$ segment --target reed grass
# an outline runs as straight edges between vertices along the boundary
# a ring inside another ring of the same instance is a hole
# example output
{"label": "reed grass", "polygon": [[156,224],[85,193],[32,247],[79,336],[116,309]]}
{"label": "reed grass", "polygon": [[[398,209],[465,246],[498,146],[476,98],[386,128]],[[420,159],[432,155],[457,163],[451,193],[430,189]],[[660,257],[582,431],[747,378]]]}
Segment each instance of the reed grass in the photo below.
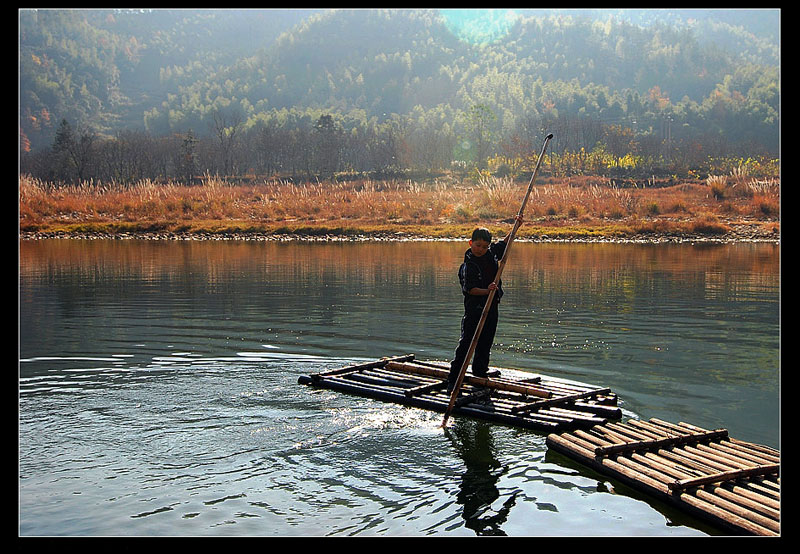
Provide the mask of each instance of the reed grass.
{"label": "reed grass", "polygon": [[[200,185],[189,186],[145,180],[133,185],[91,182],[65,186],[22,175],[19,181],[19,230],[42,230],[79,225],[110,229],[158,226],[193,231],[233,228],[254,230],[327,229],[344,233],[361,229],[398,230],[436,236],[481,225],[506,229],[518,211],[528,184],[508,178],[484,177],[467,186],[445,177],[426,184],[410,180],[295,183],[279,179],[233,185],[216,176],[204,175]],[[780,215],[780,185],[778,179],[758,180],[738,174],[662,187],[646,186],[621,187],[605,178],[583,178],[579,181],[552,180],[534,186],[525,212],[526,224],[520,229],[520,236],[559,233],[581,234],[656,231],[724,233],[728,227],[723,221],[735,218],[776,222]]]}

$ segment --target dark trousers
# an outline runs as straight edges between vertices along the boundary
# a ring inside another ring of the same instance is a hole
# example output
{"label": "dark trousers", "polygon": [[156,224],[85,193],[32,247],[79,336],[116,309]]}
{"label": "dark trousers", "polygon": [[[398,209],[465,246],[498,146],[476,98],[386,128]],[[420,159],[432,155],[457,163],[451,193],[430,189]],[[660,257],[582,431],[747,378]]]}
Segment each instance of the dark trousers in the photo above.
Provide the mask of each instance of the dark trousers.
{"label": "dark trousers", "polygon": [[[470,306],[465,308],[465,313],[461,322],[461,337],[451,364],[449,379],[452,383],[456,381],[467,354],[483,311],[482,306]],[[498,320],[498,306],[495,302],[488,314],[474,352],[472,360],[472,373],[476,376],[483,377],[488,373],[490,352],[496,331]]]}

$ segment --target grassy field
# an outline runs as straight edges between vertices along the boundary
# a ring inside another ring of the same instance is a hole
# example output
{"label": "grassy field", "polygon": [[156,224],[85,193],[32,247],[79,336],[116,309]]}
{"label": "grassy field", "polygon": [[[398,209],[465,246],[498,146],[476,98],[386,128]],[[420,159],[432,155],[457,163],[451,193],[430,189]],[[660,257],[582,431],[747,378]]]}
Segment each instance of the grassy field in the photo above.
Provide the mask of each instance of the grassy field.
{"label": "grassy field", "polygon": [[[237,234],[411,236],[441,238],[462,238],[477,226],[485,226],[500,236],[508,231],[522,201],[529,182],[488,177],[474,184],[461,184],[447,177],[430,182],[364,180],[299,184],[278,180],[231,185],[221,178],[206,176],[200,185],[158,184],[146,180],[130,186],[84,183],[79,186],[57,186],[22,175],[19,184],[19,228],[21,233],[109,234],[130,233]],[[779,237],[780,187],[778,179],[757,179],[731,174],[664,186],[656,182],[624,187],[602,176],[538,180],[532,191],[518,237],[537,239],[622,239],[653,236],[696,237]]]}

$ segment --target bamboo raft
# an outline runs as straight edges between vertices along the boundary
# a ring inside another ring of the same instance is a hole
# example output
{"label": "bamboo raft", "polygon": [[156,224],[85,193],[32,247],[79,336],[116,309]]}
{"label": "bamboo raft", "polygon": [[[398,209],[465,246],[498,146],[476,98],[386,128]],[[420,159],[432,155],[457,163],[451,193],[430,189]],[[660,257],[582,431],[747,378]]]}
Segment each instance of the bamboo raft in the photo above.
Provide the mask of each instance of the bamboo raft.
{"label": "bamboo raft", "polygon": [[735,534],[774,536],[780,534],[780,507],[779,450],[730,438],[726,429],[707,430],[685,423],[674,424],[656,419],[645,421],[633,420],[596,426],[591,429],[548,435],[547,446],[601,473],[611,476],[636,489],[659,498],[679,508]]}
{"label": "bamboo raft", "polygon": [[[617,395],[607,388],[600,388],[582,383],[509,369],[493,369],[485,379],[467,375],[452,413],[548,432],[587,428],[621,418],[621,411],[617,404]],[[372,362],[353,365],[300,377],[297,383],[336,390],[385,401],[442,412],[446,411],[450,398],[446,391],[449,364],[417,361],[412,353],[404,356],[385,358]]]}

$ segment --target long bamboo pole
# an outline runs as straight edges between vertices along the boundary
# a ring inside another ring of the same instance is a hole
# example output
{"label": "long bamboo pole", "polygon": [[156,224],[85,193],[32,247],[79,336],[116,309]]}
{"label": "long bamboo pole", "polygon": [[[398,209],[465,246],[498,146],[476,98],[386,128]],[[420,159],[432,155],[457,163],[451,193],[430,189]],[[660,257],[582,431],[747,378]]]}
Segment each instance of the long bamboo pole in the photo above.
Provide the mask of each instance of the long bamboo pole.
{"label": "long bamboo pole", "polygon": [[[476,348],[478,340],[482,331],[497,289],[490,289],[483,311],[466,356],[462,365],[451,395],[450,400],[443,419],[442,427],[446,426],[451,412],[454,407],[469,364]],[[546,136],[536,165],[513,227],[507,241],[503,256],[499,263],[494,282],[499,282],[508,258],[509,253],[529,198],[545,152],[549,142],[553,137],[552,133]]]}

